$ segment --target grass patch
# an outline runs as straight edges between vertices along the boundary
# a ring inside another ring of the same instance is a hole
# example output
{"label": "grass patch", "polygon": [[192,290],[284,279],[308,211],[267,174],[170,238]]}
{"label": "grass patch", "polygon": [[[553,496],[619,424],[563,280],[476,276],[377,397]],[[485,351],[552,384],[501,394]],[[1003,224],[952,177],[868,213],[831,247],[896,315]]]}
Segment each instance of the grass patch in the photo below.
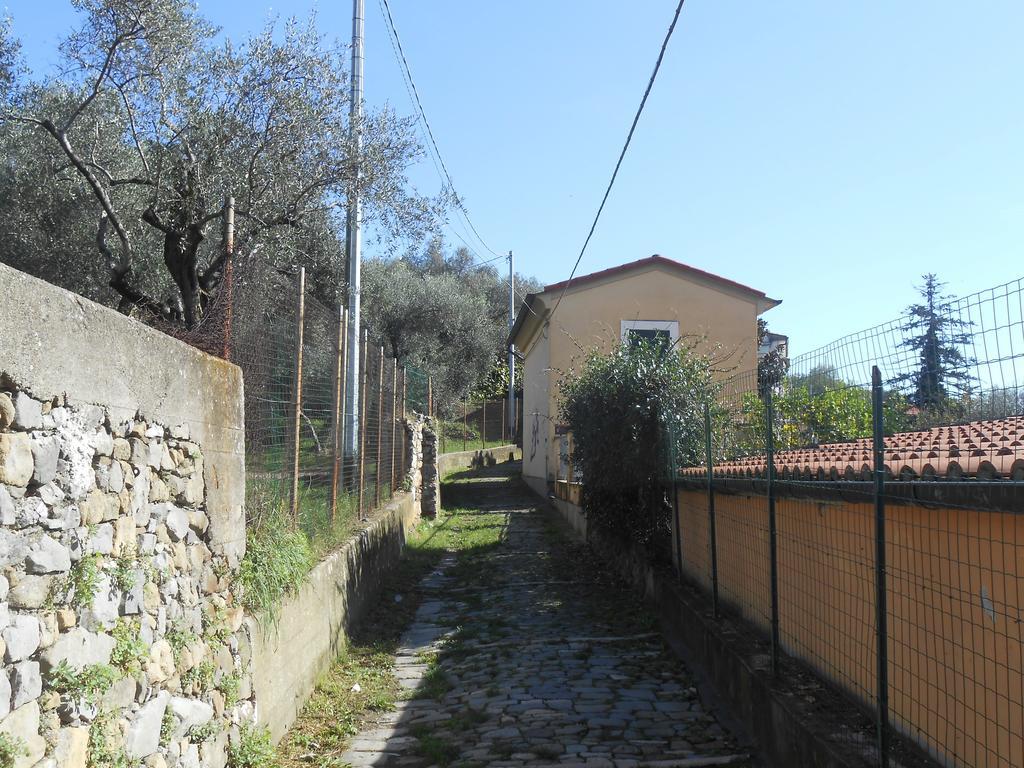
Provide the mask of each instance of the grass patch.
{"label": "grass patch", "polygon": [[[389,574],[381,594],[343,652],[319,682],[316,690],[278,749],[283,767],[337,768],[342,765],[341,756],[353,737],[375,713],[391,711],[404,693],[394,674],[394,658],[401,635],[412,622],[424,596],[418,586],[448,552],[457,552],[460,556],[496,545],[504,526],[504,516],[451,509],[443,519],[423,522],[411,532],[398,567]],[[442,698],[451,686],[440,667],[441,659],[436,653],[426,653],[421,657],[429,665],[422,686],[413,695]],[[438,765],[448,766],[459,753],[455,746],[435,738],[425,746],[425,756]],[[465,729],[476,715],[466,713]]]}
{"label": "grass patch", "polygon": [[426,734],[419,739],[419,743],[416,748],[416,754],[429,760],[431,764],[446,768],[458,757],[459,748],[444,738],[433,734]]}
{"label": "grass patch", "polygon": [[266,501],[258,510],[247,530],[246,553],[241,565],[238,581],[242,589],[241,603],[248,611],[262,620],[272,623],[276,621],[281,598],[286,594],[299,588],[304,582],[315,561],[313,551],[305,534],[292,528],[283,501],[275,499]]}

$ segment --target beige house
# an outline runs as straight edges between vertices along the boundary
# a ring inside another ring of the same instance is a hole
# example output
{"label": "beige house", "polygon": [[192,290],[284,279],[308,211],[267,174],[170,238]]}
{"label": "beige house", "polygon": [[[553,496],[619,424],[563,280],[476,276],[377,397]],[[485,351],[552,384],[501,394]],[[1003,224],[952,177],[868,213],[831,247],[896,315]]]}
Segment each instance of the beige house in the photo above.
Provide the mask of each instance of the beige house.
{"label": "beige house", "polygon": [[610,349],[620,340],[634,336],[694,339],[699,347],[711,351],[733,371],[755,370],[758,357],[757,316],[780,303],[755,289],[660,256],[654,256],[573,279],[550,323],[548,319],[566,284],[549,285],[541,292],[525,297],[509,339],[524,357],[522,422],[524,477],[535,490],[546,494],[552,483],[565,473],[563,426],[558,424],[558,379],[591,349]]}

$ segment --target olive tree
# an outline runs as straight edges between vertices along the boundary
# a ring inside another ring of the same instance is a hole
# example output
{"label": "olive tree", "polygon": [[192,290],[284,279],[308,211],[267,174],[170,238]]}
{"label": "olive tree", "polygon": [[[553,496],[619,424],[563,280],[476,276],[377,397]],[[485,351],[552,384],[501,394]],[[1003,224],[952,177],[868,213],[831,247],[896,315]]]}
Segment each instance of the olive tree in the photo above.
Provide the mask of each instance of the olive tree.
{"label": "olive tree", "polygon": [[[72,198],[77,216],[86,197],[93,216],[94,249],[122,311],[135,309],[194,327],[224,277],[224,251],[216,238],[228,194],[236,197],[236,246],[241,267],[257,254],[266,259],[309,258],[306,248],[295,248],[295,232],[312,231],[315,237],[300,238],[320,259],[338,261],[337,217],[357,182],[364,199],[366,219],[386,234],[415,234],[430,225],[441,203],[411,193],[404,172],[421,152],[410,122],[385,109],[369,113],[358,127],[363,141],[361,154],[349,140],[349,81],[346,48],[324,41],[311,17],[305,24],[290,20],[279,31],[274,23],[241,43],[216,38],[216,30],[199,15],[192,0],[72,0],[82,15],[82,24],[61,43],[62,74],[51,80],[24,85],[4,112],[6,145],[15,150],[13,174],[46,179],[61,189],[53,203],[58,206]],[[65,258],[88,259],[82,252]]]}

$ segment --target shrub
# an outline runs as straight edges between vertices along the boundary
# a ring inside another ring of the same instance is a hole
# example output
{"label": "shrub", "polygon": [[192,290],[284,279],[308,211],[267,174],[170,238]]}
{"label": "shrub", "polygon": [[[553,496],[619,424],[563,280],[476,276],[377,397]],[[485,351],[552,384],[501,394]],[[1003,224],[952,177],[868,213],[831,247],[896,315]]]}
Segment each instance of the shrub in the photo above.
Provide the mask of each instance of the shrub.
{"label": "shrub", "polygon": [[583,505],[589,521],[611,534],[641,545],[657,540],[668,542],[669,518],[665,484],[674,467],[703,462],[704,450],[704,403],[714,399],[710,359],[687,347],[678,345],[670,349],[660,344],[643,342],[639,344],[622,343],[610,353],[593,352],[587,356],[580,370],[567,372],[561,380],[561,418],[571,426],[573,437],[572,461],[583,477]]}

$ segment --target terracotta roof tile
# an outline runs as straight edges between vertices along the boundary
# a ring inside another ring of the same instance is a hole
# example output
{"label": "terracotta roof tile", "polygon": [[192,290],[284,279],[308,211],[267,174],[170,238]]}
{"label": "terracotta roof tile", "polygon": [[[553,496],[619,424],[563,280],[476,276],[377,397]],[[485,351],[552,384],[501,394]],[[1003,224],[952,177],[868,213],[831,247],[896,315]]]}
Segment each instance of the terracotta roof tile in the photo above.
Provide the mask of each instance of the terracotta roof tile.
{"label": "terracotta roof tile", "polygon": [[[903,479],[974,478],[987,480],[1010,479],[1024,482],[1024,415],[895,434],[885,438],[885,463],[888,476]],[[825,444],[810,448],[782,451],[775,455],[776,475],[779,479],[817,480],[832,479],[871,479],[873,465],[872,442],[867,437],[842,443]],[[762,455],[727,461],[714,467],[715,477],[766,477],[766,458]],[[706,475],[706,467],[691,467],[681,471],[684,476],[699,477]]]}

